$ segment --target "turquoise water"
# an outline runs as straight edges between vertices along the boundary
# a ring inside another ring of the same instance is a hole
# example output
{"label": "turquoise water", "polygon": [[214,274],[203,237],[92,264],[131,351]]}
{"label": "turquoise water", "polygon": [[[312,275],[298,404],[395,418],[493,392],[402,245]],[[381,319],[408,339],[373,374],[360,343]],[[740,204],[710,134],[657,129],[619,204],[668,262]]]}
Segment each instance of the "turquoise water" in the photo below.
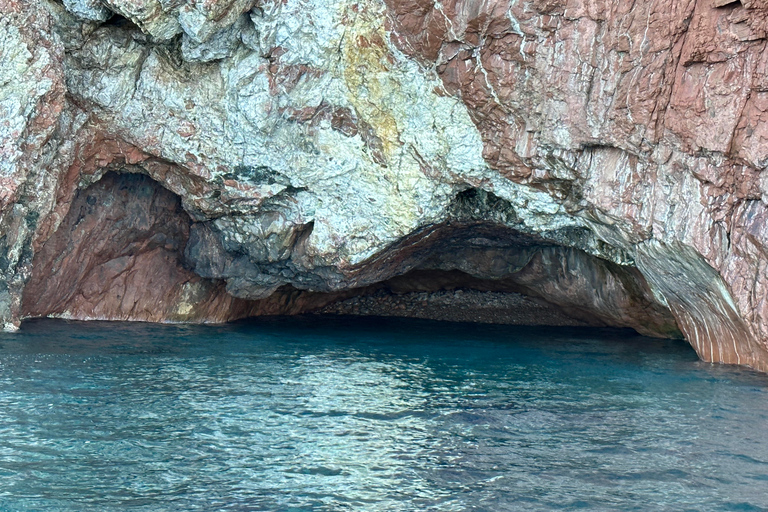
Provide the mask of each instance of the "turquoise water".
{"label": "turquoise water", "polygon": [[766,510],[768,504],[768,377],[746,370],[700,363],[686,343],[646,339],[625,331],[532,329],[395,320],[306,320],[296,319],[206,327],[40,321],[25,323],[20,333],[0,335],[0,510],[317,511],[714,510]]}

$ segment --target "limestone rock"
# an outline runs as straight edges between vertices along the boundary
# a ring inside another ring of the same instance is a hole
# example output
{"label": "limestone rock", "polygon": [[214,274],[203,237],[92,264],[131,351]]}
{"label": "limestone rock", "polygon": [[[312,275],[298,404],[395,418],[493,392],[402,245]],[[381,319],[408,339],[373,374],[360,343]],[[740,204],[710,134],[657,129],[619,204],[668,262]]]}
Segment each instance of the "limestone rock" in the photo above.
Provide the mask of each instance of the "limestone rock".
{"label": "limestone rock", "polygon": [[[596,315],[604,324],[639,327],[651,321],[653,335],[683,332],[703,359],[768,368],[768,314],[765,299],[768,138],[765,125],[768,108],[768,8],[756,1],[593,2],[584,0],[264,0],[126,0],[39,2],[0,0],[0,110],[1,174],[0,219],[0,318],[11,324],[19,322],[19,296],[28,276],[33,255],[60,238],[76,196],[110,171],[145,174],[176,195],[192,224],[176,259],[185,271],[219,284],[233,297],[256,302],[282,296],[280,311],[297,311],[435,264],[442,254],[482,253],[487,256],[440,262],[484,280],[506,281],[573,314]],[[490,273],[482,261],[493,254],[508,267]],[[203,307],[198,319],[232,316]],[[33,282],[42,282],[47,271],[35,264]],[[30,308],[29,314],[62,313],[62,309]],[[474,240],[467,225],[488,235]]]}

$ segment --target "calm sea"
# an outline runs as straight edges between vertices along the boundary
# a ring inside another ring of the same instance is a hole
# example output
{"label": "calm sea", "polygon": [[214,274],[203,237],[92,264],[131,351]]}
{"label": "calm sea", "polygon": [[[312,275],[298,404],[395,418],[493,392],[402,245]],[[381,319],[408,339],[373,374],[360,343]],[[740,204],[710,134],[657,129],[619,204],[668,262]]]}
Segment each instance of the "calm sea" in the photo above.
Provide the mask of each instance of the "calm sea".
{"label": "calm sea", "polygon": [[0,335],[0,510],[83,511],[347,511],[728,510],[768,510],[768,377],[744,369],[701,363],[685,342],[647,339],[623,330],[541,329],[399,320],[294,318],[200,327],[143,324],[36,321],[25,323],[19,333]]}

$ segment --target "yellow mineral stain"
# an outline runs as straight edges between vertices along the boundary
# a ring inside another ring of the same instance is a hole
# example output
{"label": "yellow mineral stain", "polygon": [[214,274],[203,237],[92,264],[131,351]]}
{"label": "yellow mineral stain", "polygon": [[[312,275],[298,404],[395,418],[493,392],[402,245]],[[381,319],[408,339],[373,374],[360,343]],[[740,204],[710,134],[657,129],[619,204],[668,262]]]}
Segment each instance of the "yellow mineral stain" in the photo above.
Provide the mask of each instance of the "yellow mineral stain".
{"label": "yellow mineral stain", "polygon": [[176,310],[177,315],[186,316],[190,315],[193,311],[193,306],[190,304],[185,302],[181,302],[177,307],[177,312]]}
{"label": "yellow mineral stain", "polygon": [[382,25],[374,22],[375,16],[370,16],[362,9],[347,18],[354,20],[348,27],[341,44],[341,48],[344,65],[344,79],[349,92],[349,99],[360,118],[370,125],[377,137],[381,140],[385,156],[388,161],[400,145],[396,113],[392,110],[391,99],[399,84],[391,75],[394,59],[390,53],[385,40],[387,36]]}

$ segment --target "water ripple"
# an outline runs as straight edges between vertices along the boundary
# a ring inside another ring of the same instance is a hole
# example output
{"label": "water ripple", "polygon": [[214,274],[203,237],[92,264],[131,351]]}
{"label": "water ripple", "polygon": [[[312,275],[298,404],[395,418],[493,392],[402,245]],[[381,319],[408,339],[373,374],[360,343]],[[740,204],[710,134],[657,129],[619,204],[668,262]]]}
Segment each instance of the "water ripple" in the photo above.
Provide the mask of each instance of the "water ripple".
{"label": "water ripple", "polygon": [[768,379],[746,370],[700,364],[684,343],[645,339],[622,331],[552,330],[450,325],[399,320],[357,321],[280,320],[219,327],[162,326],[141,324],[87,324],[45,321],[27,322],[20,333],[0,336],[0,510],[146,510],[413,511],[618,510],[765,510],[768,479]]}

